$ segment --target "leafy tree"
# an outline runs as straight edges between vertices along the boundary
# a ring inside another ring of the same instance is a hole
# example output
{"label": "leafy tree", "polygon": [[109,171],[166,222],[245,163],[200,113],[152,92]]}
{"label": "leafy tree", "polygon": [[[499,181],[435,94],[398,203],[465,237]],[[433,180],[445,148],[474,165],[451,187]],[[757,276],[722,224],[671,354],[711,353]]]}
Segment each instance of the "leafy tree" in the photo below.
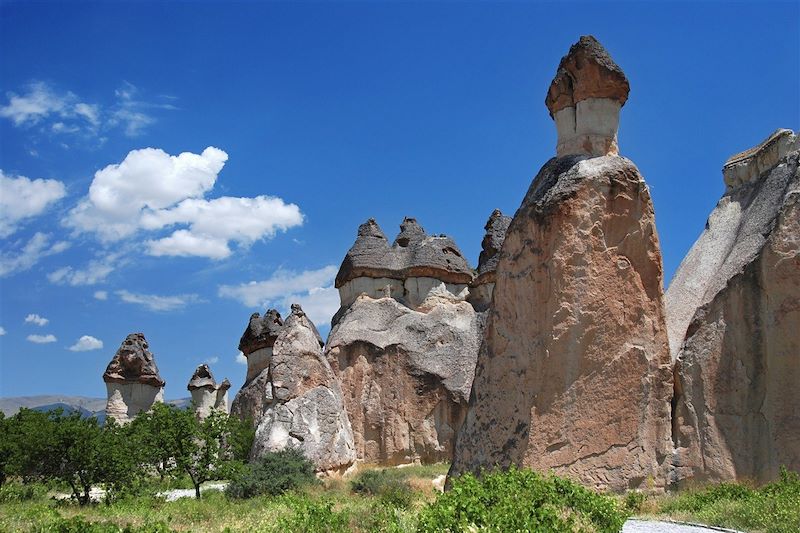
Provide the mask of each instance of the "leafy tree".
{"label": "leafy tree", "polygon": [[101,436],[101,430],[94,418],[82,419],[79,413],[65,415],[61,409],[45,413],[23,409],[12,418],[11,436],[15,442],[14,465],[18,473],[25,479],[59,480],[69,485],[76,500],[82,505],[89,503],[91,486],[102,481],[102,472],[101,459],[98,454],[98,446]]}
{"label": "leafy tree", "polygon": [[10,464],[13,460],[14,451],[14,447],[11,440],[11,433],[10,435],[11,426],[10,421],[6,418],[4,413],[0,410],[0,487],[4,484],[10,474]]}
{"label": "leafy tree", "polygon": [[144,454],[161,475],[188,475],[195,489],[196,498],[200,498],[200,485],[206,481],[226,478],[241,469],[252,442],[252,431],[246,423],[217,411],[213,411],[208,417],[201,421],[197,419],[192,411],[158,403],[151,412],[141,416],[137,428],[145,449]]}

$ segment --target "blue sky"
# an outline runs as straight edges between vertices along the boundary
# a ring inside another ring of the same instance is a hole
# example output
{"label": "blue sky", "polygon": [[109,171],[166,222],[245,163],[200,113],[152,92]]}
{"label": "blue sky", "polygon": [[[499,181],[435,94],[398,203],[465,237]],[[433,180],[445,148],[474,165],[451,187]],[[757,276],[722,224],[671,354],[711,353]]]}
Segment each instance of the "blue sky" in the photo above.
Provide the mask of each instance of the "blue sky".
{"label": "blue sky", "polygon": [[620,116],[619,151],[637,164],[652,189],[667,283],[724,190],[720,168],[727,156],[755,145],[775,129],[800,127],[800,10],[797,2],[705,3],[359,3],[0,3],[0,244],[0,396],[54,393],[105,396],[101,373],[128,332],[145,332],[172,398],[186,396],[185,386],[196,365],[209,360],[218,379],[227,376],[237,388],[246,374],[236,348],[250,312],[300,301],[326,335],[327,321],[339,304],[332,279],[361,222],[373,216],[392,239],[403,216],[415,216],[429,233],[448,233],[475,265],[487,216],[496,207],[513,214],[539,167],[554,154],[555,128],[542,101],[560,58],[581,34],[595,34],[631,80],[631,95]]}

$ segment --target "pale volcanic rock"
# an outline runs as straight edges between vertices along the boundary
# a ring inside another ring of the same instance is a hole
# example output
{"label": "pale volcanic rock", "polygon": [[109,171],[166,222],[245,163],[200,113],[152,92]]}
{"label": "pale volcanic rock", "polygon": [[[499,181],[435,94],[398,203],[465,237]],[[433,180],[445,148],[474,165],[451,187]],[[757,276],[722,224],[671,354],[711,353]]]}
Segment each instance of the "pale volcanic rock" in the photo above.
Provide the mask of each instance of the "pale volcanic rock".
{"label": "pale volcanic rock", "polygon": [[217,411],[228,414],[228,397],[227,392],[231,386],[230,382],[226,379],[221,383],[217,384],[209,367],[207,364],[201,364],[196,369],[187,386],[192,398],[192,406],[197,417],[202,420],[209,416],[212,411]]}
{"label": "pale volcanic rock", "polygon": [[128,335],[108,365],[103,375],[107,390],[106,414],[120,423],[127,423],[141,412],[149,410],[155,402],[163,402],[163,389],[165,382],[161,377],[152,354],[143,333],[133,333]]}
{"label": "pale volcanic rock", "polygon": [[389,297],[377,298],[361,295],[349,306],[331,332],[326,347],[326,355],[342,386],[346,407],[353,430],[358,460],[367,463],[390,465],[418,462],[426,463],[450,460],[456,433],[463,420],[480,340],[481,314],[475,312],[471,305],[439,286],[433,289],[416,311]]}
{"label": "pale volcanic rock", "polygon": [[667,292],[667,307],[670,329],[670,344],[676,358],[676,392],[673,435],[676,445],[675,480],[712,481],[747,479],[763,482],[777,478],[781,464],[792,470],[800,470],[800,363],[800,183],[798,137],[781,129],[757,147],[729,159],[723,171],[728,189],[710,216],[705,230],[682,262]]}
{"label": "pale volcanic rock", "polygon": [[[512,464],[564,475],[593,488],[618,491],[643,487],[664,488],[671,449],[669,422],[672,378],[664,314],[661,257],[650,193],[634,163],[616,155],[572,155],[549,160],[536,176],[507,231],[497,266],[493,299],[476,368],[467,417],[458,436],[451,475]],[[598,87],[617,87],[625,77],[603,65],[583,68],[614,79],[595,82]],[[570,55],[582,52],[583,40],[571,50]],[[562,60],[562,68],[568,68],[569,56]],[[595,60],[597,55],[586,57],[587,64]]]}
{"label": "pale volcanic rock", "polygon": [[499,257],[499,253],[512,217],[504,216],[499,209],[495,209],[490,216],[485,226],[485,233],[482,243],[482,250],[480,254],[476,277],[472,283],[468,300],[478,311],[484,311],[490,306],[495,279],[495,273]]}
{"label": "pale volcanic rock", "polygon": [[620,110],[627,100],[629,92],[629,84],[624,73],[594,36],[582,36],[562,59],[547,94],[545,101],[551,116],[556,123],[558,135],[557,150],[558,157],[574,154],[581,154],[597,156],[618,153],[617,136]]}
{"label": "pale volcanic rock", "polygon": [[274,341],[267,365],[256,382],[263,385],[263,411],[259,417],[251,457],[258,457],[267,452],[280,450],[289,447],[297,447],[313,462],[319,471],[331,472],[344,471],[355,462],[356,458],[351,428],[344,407],[340,386],[327,361],[323,356],[318,331],[299,306],[294,304],[290,315],[280,329]]}
{"label": "pale volcanic rock", "polygon": [[279,311],[270,308],[262,318],[259,313],[252,314],[247,327],[240,340],[239,349],[247,359],[247,372],[245,382],[237,393],[231,406],[231,414],[235,415],[242,419],[250,419],[256,428],[265,409],[265,404],[272,400],[266,395],[272,392],[268,385],[268,371],[273,352],[273,347],[278,335],[284,326]]}

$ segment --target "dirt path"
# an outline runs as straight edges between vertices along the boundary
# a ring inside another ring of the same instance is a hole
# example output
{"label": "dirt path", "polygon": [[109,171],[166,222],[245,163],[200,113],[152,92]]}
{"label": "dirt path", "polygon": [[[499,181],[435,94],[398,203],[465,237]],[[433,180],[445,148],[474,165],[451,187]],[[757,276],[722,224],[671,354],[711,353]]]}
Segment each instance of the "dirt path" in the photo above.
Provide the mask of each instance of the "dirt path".
{"label": "dirt path", "polygon": [[735,533],[742,533],[734,530],[719,528],[670,522],[630,519],[623,526],[622,533],[714,533],[718,532]]}

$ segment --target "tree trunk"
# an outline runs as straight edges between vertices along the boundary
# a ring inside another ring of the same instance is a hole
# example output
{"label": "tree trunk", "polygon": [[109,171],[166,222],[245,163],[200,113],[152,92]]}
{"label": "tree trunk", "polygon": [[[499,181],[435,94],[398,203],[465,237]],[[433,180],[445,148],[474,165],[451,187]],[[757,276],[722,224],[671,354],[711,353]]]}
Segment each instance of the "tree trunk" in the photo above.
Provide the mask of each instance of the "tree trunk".
{"label": "tree trunk", "polygon": [[199,483],[195,483],[195,493],[196,499],[200,499],[201,497],[200,489],[200,485]]}

